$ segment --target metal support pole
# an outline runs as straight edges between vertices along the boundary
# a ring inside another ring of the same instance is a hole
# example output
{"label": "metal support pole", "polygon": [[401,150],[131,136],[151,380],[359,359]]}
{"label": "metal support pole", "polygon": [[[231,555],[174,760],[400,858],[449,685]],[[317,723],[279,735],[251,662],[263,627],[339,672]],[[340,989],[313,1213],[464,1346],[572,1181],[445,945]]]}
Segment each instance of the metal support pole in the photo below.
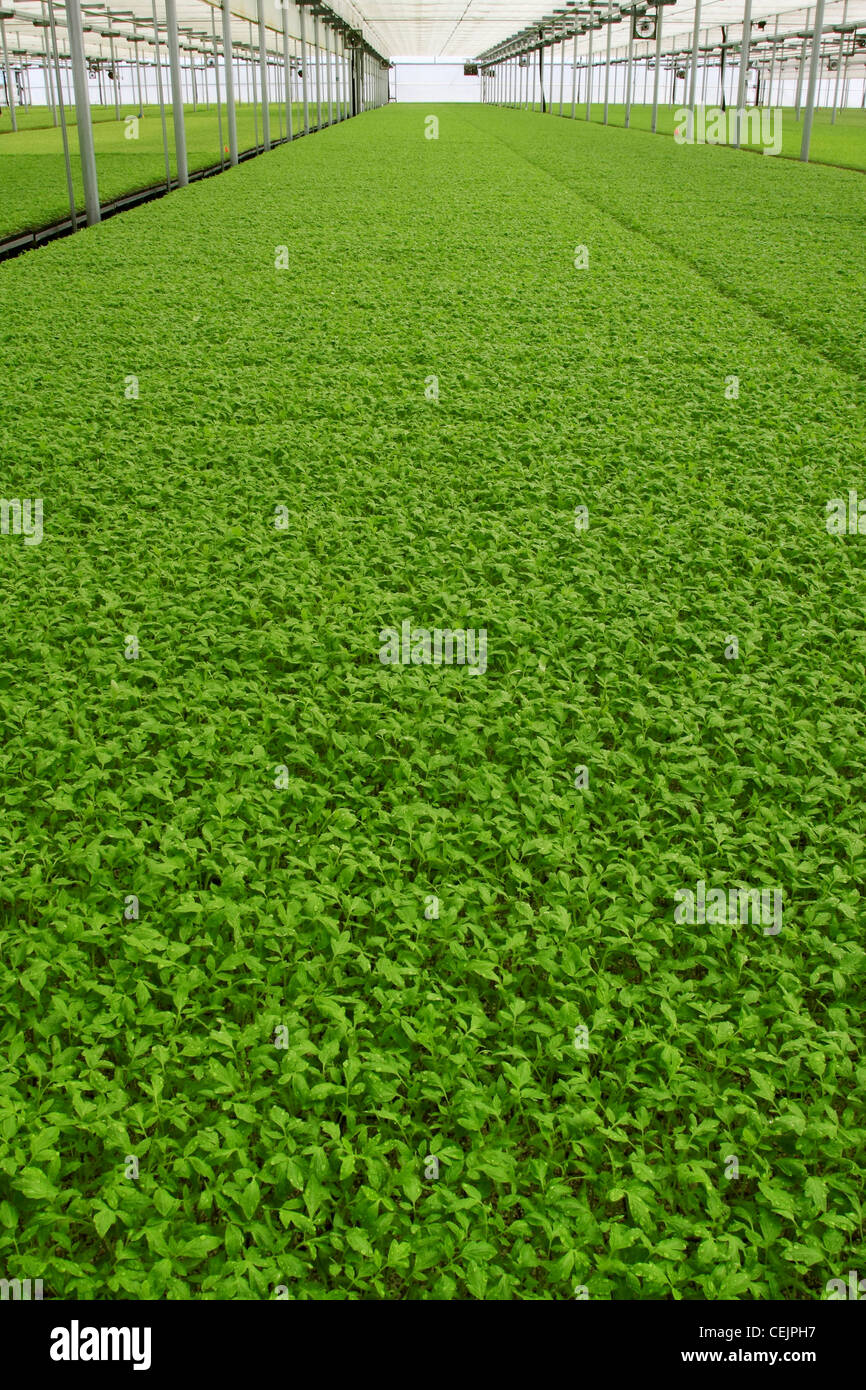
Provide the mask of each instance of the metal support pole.
{"label": "metal support pole", "polygon": [[88,226],[101,221],[101,215],[90,108],[80,0],[67,0],[66,16],[74,83],[77,129],[85,197],[86,219]]}
{"label": "metal support pole", "polygon": [[745,113],[745,107],[751,24],[751,10],[752,0],[745,0],[743,22],[743,30],[738,85],[736,119],[736,148],[740,148],[743,117]]}
{"label": "metal support pole", "polygon": [[302,2],[299,7],[300,20],[301,55],[302,77],[302,90],[304,129],[305,134],[309,134],[308,71],[308,53],[306,41],[305,23],[306,7]]}
{"label": "metal support pole", "polygon": [[842,30],[839,37],[839,46],[837,58],[837,67],[831,118],[831,124],[835,124],[837,112],[841,77],[843,68],[844,29],[847,19],[848,0],[844,0],[842,23]]}
{"label": "metal support pole", "polygon": [[114,38],[110,36],[109,43],[111,66],[114,86],[115,104],[115,117],[118,122],[121,118],[120,89],[116,60]]}
{"label": "metal support pole", "polygon": [[549,97],[545,99],[543,74],[544,68],[544,50],[542,50],[542,105],[547,114],[552,113],[553,105],[553,63],[554,55],[552,38],[549,48],[550,62],[550,70],[548,80],[548,89]]}
{"label": "metal support pole", "polygon": [[330,45],[330,29],[326,22],[325,29],[325,43],[327,86],[328,116],[328,122],[329,126],[333,124],[333,80]]}
{"label": "metal support pole", "polygon": [[565,24],[563,22],[563,32],[561,40],[560,75],[559,114],[562,118],[563,115],[564,97],[565,52],[566,46]]}
{"label": "metal support pole", "polygon": [[625,109],[625,128],[629,128],[630,124],[632,84],[633,55],[634,45],[634,16],[629,14],[629,37],[626,80]]}
{"label": "metal support pole", "polygon": [[248,48],[248,68],[250,80],[250,95],[254,118],[254,139],[256,151],[259,147],[258,88],[256,66],[253,55],[255,51],[253,41],[252,23],[249,21],[248,30],[249,43]]}
{"label": "metal support pole", "polygon": [[651,128],[653,133],[657,133],[658,109],[661,63],[662,25],[664,10],[664,6],[660,5],[657,11],[657,23],[655,53],[655,66],[653,88],[653,103]]}
{"label": "metal support pole", "polygon": [[3,60],[7,93],[7,99],[9,106],[12,131],[18,132],[15,96],[8,55],[8,51],[5,27],[5,21],[0,18],[0,41],[2,41]]}
{"label": "metal support pole", "polygon": [[773,84],[779,25],[779,20],[777,16],[775,24],[774,39],[772,48],[767,100],[768,107],[772,108]]}
{"label": "metal support pole", "polygon": [[313,41],[315,52],[315,82],[317,117],[317,129],[321,129],[322,122],[321,103],[321,82],[319,36],[319,23],[318,12],[314,11],[314,30]]}
{"label": "metal support pole", "polygon": [[805,70],[807,42],[808,40],[810,19],[812,10],[807,8],[806,28],[803,36],[797,80],[795,119],[799,121],[801,113],[801,107],[802,87]]}
{"label": "metal support pole", "polygon": [[695,0],[693,43],[692,43],[689,105],[693,122],[696,109],[697,77],[697,72],[699,41],[699,30],[701,10],[701,0]]}
{"label": "metal support pole", "polygon": [[238,163],[238,147],[236,117],[232,37],[231,29],[232,19],[230,7],[231,0],[222,0],[223,49],[226,92],[226,105],[230,164],[235,167]]}
{"label": "metal support pole", "polygon": [[288,10],[283,6],[283,45],[285,100],[287,137],[290,143],[293,139],[293,125],[291,77],[288,30]]}
{"label": "metal support pole", "polygon": [[346,112],[345,63],[344,58],[345,51],[344,34],[342,28],[338,27],[335,31],[335,46],[334,50],[335,66],[335,94],[337,117],[338,124],[345,118]]}
{"label": "metal support pole", "polygon": [[165,14],[171,78],[173,116],[178,185],[182,187],[188,185],[188,174],[183,97],[178,36],[176,0],[165,0]]}
{"label": "metal support pole", "polygon": [[262,123],[263,145],[265,151],[269,151],[271,147],[267,57],[267,45],[265,25],[264,0],[258,0],[258,37],[260,66],[262,90]]}
{"label": "metal support pole", "polygon": [[58,115],[55,100],[48,35],[48,21],[46,15],[45,0],[42,0],[41,7],[42,12],[45,67],[44,87],[52,115],[52,123],[55,128],[58,124]]}
{"label": "metal support pole", "polygon": [[593,34],[594,30],[593,15],[590,14],[588,37],[588,51],[587,70],[588,74],[587,85],[586,112],[586,119],[588,123],[591,119],[593,65],[592,67],[593,53]]}
{"label": "metal support pole", "polygon": [[159,38],[159,33],[156,9],[156,0],[151,0],[151,5],[154,31],[156,64],[156,71],[158,98],[161,118],[162,134],[167,190],[171,189],[171,174],[166,117]]}
{"label": "metal support pole", "polygon": [[136,79],[138,99],[138,114],[139,118],[143,117],[143,108],[139,48],[138,40],[136,40],[134,49],[135,55],[135,63]]}
{"label": "metal support pole", "polygon": [[57,97],[60,116],[60,123],[64,156],[68,198],[69,202],[73,233],[78,229],[68,136],[63,95],[53,0],[48,0],[48,12],[51,36],[51,46],[57,81]]}
{"label": "metal support pole", "polygon": [[804,117],[800,158],[801,162],[808,162],[817,83],[820,66],[821,46],[825,4],[825,0],[817,0],[813,29],[813,37],[808,79],[806,106]]}
{"label": "metal support pole", "polygon": [[211,6],[211,22],[215,79],[216,101],[218,120],[218,128],[221,169],[225,167],[224,155],[225,151],[223,132],[221,96],[219,74],[219,57],[215,18],[215,10]]}
{"label": "metal support pole", "polygon": [[[604,125],[608,125],[609,92],[611,57],[612,15],[612,0],[609,0],[606,45],[606,60],[604,94],[604,116],[603,121]],[[658,15],[661,17],[661,7]]]}
{"label": "metal support pole", "polygon": [[704,35],[704,50],[703,69],[702,86],[701,105],[705,106],[709,64],[708,63],[709,35],[709,29],[706,29]]}
{"label": "metal support pole", "polygon": [[578,31],[576,27],[573,39],[572,68],[572,87],[571,118],[575,120],[576,112],[577,88],[577,63]]}

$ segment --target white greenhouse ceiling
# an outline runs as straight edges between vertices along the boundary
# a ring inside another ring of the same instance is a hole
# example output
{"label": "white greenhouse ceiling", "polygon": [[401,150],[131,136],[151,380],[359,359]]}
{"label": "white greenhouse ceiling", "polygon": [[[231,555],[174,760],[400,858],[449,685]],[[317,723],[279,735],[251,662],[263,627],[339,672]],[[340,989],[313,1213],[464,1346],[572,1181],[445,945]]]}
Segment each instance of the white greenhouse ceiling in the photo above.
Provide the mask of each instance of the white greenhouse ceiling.
{"label": "white greenhouse ceiling", "polygon": [[[446,61],[471,60],[527,29],[575,10],[574,0],[544,4],[544,0],[327,0],[328,8],[362,36],[368,45],[384,57]],[[87,26],[86,44],[89,54],[108,54],[108,32],[112,30],[119,57],[133,50],[124,46],[121,35],[139,32],[145,46],[153,27],[153,0],[81,0]],[[32,53],[36,61],[44,45],[45,0],[0,0],[8,37],[16,54]],[[703,0],[700,9],[701,42],[719,43],[722,25],[732,25],[731,39],[741,31],[744,0]],[[794,34],[807,28],[815,8],[780,5],[778,0],[752,0],[752,24],[767,22],[766,29],[772,33],[778,15],[780,34]],[[694,24],[695,0],[679,0],[664,7],[664,51],[682,47]],[[185,33],[204,37],[212,32],[212,4],[207,0],[176,0],[182,41]],[[826,0],[824,28],[830,30],[844,21],[866,27],[866,0]],[[264,0],[267,27],[276,35],[281,33],[284,8],[293,43],[299,36],[298,5],[292,0]],[[248,34],[248,21],[257,19],[257,0],[231,0],[234,39],[240,43]],[[579,0],[579,9],[607,15],[608,0]],[[627,43],[628,27],[625,22],[613,26],[613,45]],[[62,0],[53,0],[62,45],[65,16]],[[316,4],[308,0],[307,37],[310,41]],[[165,0],[155,0],[158,25],[164,29]],[[587,49],[585,37],[577,46],[580,53]],[[220,29],[219,12],[215,28]]]}
{"label": "white greenhouse ceiling", "polygon": [[[524,29],[566,9],[566,3],[534,3],[530,0],[358,0],[358,7],[389,56],[468,60],[473,58]],[[712,40],[720,41],[720,25],[742,26],[744,0],[705,0],[701,5],[700,29],[710,28]],[[804,27],[815,8],[779,5],[779,0],[752,0],[752,21],[762,21],[768,16],[781,15],[780,32],[793,32]],[[673,37],[692,31],[695,13],[695,0],[677,0],[676,4],[665,6],[664,31]],[[826,0],[824,27],[841,23],[846,0]],[[848,0],[847,21],[866,23],[866,0]],[[607,14],[607,0],[594,0],[593,7],[600,15]],[[589,0],[580,0],[581,8],[588,8]],[[614,33],[625,30],[625,25],[615,27]]]}

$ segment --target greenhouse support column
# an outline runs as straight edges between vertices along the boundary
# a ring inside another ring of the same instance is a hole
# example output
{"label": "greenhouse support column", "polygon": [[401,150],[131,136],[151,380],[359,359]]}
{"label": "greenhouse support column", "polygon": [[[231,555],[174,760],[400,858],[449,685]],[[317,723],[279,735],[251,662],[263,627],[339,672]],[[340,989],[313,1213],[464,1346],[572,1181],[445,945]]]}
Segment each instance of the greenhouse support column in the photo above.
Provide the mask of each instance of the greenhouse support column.
{"label": "greenhouse support column", "polygon": [[317,129],[321,128],[322,123],[321,108],[321,86],[319,36],[319,25],[318,12],[314,10],[314,25],[313,44],[315,52],[315,83],[317,118]]}
{"label": "greenhouse support column", "polygon": [[299,4],[300,22],[301,58],[302,93],[304,128],[304,133],[309,135],[309,114],[308,91],[307,61],[308,55],[307,50],[305,24],[306,7],[304,3]]}
{"label": "greenhouse support column", "polygon": [[156,9],[156,0],[151,0],[155,44],[157,88],[161,119],[163,145],[167,190],[171,189],[171,175],[166,116],[159,37],[159,33]]}
{"label": "greenhouse support column", "polygon": [[115,101],[115,116],[118,122],[121,118],[120,93],[120,85],[118,80],[114,38],[109,35],[109,46],[112,72],[113,76]]}
{"label": "greenhouse support column", "polygon": [[325,47],[327,79],[328,121],[329,126],[333,124],[333,78],[330,45],[330,29],[326,22],[325,29]]}
{"label": "greenhouse support column", "polygon": [[796,97],[795,118],[799,121],[801,113],[801,109],[802,87],[805,70],[807,43],[809,32],[810,17],[812,12],[811,9],[807,9],[806,28],[806,32],[804,32],[798,69],[796,92]]}
{"label": "greenhouse support column", "polygon": [[338,123],[342,122],[345,117],[343,86],[343,60],[342,56],[343,42],[343,32],[339,28],[335,33],[335,86],[337,117]]}
{"label": "greenhouse support column", "polygon": [[254,52],[252,22],[248,24],[248,68],[250,80],[250,96],[254,119],[254,139],[256,151],[259,147],[259,134],[258,85],[256,71],[256,64],[254,60]]}
{"label": "greenhouse support column", "polygon": [[751,8],[752,0],[745,0],[744,9],[740,64],[738,83],[736,120],[736,148],[740,148],[743,117],[745,113],[746,92],[749,54],[751,23]]}
{"label": "greenhouse support column", "polygon": [[706,94],[708,73],[709,29],[706,29],[704,33],[704,49],[701,104],[706,106]]}
{"label": "greenhouse support column", "polygon": [[135,84],[135,90],[138,96],[138,114],[140,118],[143,114],[141,106],[141,89],[138,42],[136,36],[129,36],[128,41],[134,45],[135,62],[134,67],[136,81]]}
{"label": "greenhouse support column", "polygon": [[[604,125],[608,125],[609,93],[611,58],[612,14],[612,0],[609,0],[606,45],[606,59],[604,93],[604,116],[603,121]],[[659,7],[659,18],[661,17],[662,7]]]}
{"label": "greenhouse support column", "polygon": [[2,44],[4,70],[12,130],[14,133],[18,130],[14,89],[8,55],[8,48],[4,20],[0,18],[0,40]]}
{"label": "greenhouse support column", "polygon": [[51,36],[51,46],[57,82],[57,96],[60,120],[67,186],[67,193],[69,202],[73,233],[78,230],[70,154],[63,93],[53,0],[48,0],[48,13]]}
{"label": "greenhouse support column", "polygon": [[634,14],[629,15],[629,38],[626,77],[625,110],[625,129],[630,127],[631,102],[634,41]]}
{"label": "greenhouse support column", "polygon": [[101,220],[98,186],[85,57],[82,18],[79,0],[67,0],[66,9],[67,28],[73,72],[77,130],[84,188],[87,225],[93,225]]}
{"label": "greenhouse support column", "polygon": [[192,45],[188,45],[189,59],[189,67],[192,97],[193,114],[196,114],[198,105],[197,94],[196,69]]}
{"label": "greenhouse support column", "polygon": [[655,66],[653,86],[653,104],[651,128],[653,133],[657,133],[658,109],[661,62],[662,24],[664,12],[664,6],[660,5],[657,11],[657,23],[655,53]]}
{"label": "greenhouse support column", "polygon": [[[549,68],[546,105],[546,112],[552,115],[553,107],[553,79],[554,63],[555,25],[554,27],[549,48]],[[542,96],[544,101],[544,91],[542,91]]]}
{"label": "greenhouse support column", "polygon": [[772,108],[772,102],[775,62],[776,56],[779,25],[778,17],[776,18],[771,58],[767,102],[768,107]]}
{"label": "greenhouse support column", "polygon": [[322,61],[323,65],[322,84],[322,99],[327,108],[328,117],[327,124],[332,124],[330,73],[330,56],[327,20],[323,18]]}
{"label": "greenhouse support column", "polygon": [[588,123],[591,119],[593,65],[592,67],[593,55],[593,33],[594,27],[592,14],[590,14],[590,18],[588,34],[588,52],[587,69],[588,75],[587,84],[586,117]]}
{"label": "greenhouse support column", "polygon": [[848,0],[845,1],[843,8],[842,29],[840,30],[836,77],[832,109],[831,124],[835,124],[839,100],[840,82],[842,75],[843,65],[844,29],[847,19]]}
{"label": "greenhouse support column", "polygon": [[54,85],[51,64],[48,35],[48,21],[46,17],[45,0],[41,3],[44,49],[45,67],[44,86],[52,114],[52,122],[55,128],[58,124],[58,115],[54,92]]}
{"label": "greenhouse support column", "polygon": [[701,11],[701,0],[695,0],[694,25],[691,59],[690,88],[688,105],[690,109],[689,126],[689,135],[693,133],[697,101],[697,76],[698,56],[700,35],[699,31]]}
{"label": "greenhouse support column", "polygon": [[850,82],[848,74],[849,69],[850,51],[845,56],[842,97],[841,102],[842,109],[846,109],[848,105]]}
{"label": "greenhouse support column", "polygon": [[165,0],[165,15],[171,79],[173,115],[178,186],[182,187],[188,185],[188,171],[185,132],[184,110],[177,23],[176,0]]}
{"label": "greenhouse support column", "polygon": [[226,93],[226,107],[230,164],[235,167],[238,163],[238,149],[233,61],[232,34],[231,30],[232,20],[230,6],[231,0],[222,0],[223,51]]}
{"label": "greenhouse support column", "polygon": [[267,57],[267,45],[265,23],[264,0],[258,0],[258,33],[259,55],[262,95],[262,122],[263,146],[265,151],[269,151],[271,146]]}
{"label": "greenhouse support column", "polygon": [[576,112],[577,90],[577,59],[578,37],[578,31],[576,26],[573,39],[572,66],[572,89],[571,112],[571,118],[575,120]]}
{"label": "greenhouse support column", "polygon": [[222,109],[219,72],[219,57],[214,8],[211,6],[211,23],[214,64],[216,101],[218,120],[218,128],[221,170],[225,167],[224,155],[225,149],[223,135]]}
{"label": "greenhouse support column", "polygon": [[809,69],[800,158],[801,162],[808,162],[815,103],[816,90],[820,68],[822,34],[824,18],[825,0],[817,0],[813,28],[813,38]]}
{"label": "greenhouse support column", "polygon": [[287,138],[290,143],[293,139],[293,124],[290,59],[289,50],[288,23],[288,9],[283,5],[283,43],[285,103]]}
{"label": "greenhouse support column", "polygon": [[563,32],[561,40],[560,71],[559,115],[563,117],[564,97],[565,54],[566,50],[566,42],[565,23],[563,23]]}

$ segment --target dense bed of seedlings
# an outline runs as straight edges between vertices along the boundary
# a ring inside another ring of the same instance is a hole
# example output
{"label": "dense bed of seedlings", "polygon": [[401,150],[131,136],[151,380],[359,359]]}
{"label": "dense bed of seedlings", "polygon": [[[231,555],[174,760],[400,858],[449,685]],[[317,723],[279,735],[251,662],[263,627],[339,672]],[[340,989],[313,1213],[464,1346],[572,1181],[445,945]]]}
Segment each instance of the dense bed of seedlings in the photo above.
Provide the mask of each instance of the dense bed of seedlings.
{"label": "dense bed of seedlings", "polygon": [[[425,111],[392,107],[19,259],[0,272],[0,433],[6,498],[43,499],[42,537],[0,536],[0,807],[0,1269],[45,1280],[46,1297],[214,1298],[473,1297],[634,1299],[822,1297],[827,1280],[857,1265],[862,1245],[863,776],[864,536],[827,532],[827,500],[864,492],[864,388],[855,368],[863,268],[839,259],[861,222],[846,174],[675,146],[608,131],[556,121],[550,131],[499,111],[442,109],[437,139],[425,139]],[[486,632],[486,666],[382,663],[385,628]],[[700,884],[779,891],[780,924],[682,920],[683,895]],[[807,329],[818,261],[831,304],[811,342]],[[729,267],[761,224],[751,284]]]}

